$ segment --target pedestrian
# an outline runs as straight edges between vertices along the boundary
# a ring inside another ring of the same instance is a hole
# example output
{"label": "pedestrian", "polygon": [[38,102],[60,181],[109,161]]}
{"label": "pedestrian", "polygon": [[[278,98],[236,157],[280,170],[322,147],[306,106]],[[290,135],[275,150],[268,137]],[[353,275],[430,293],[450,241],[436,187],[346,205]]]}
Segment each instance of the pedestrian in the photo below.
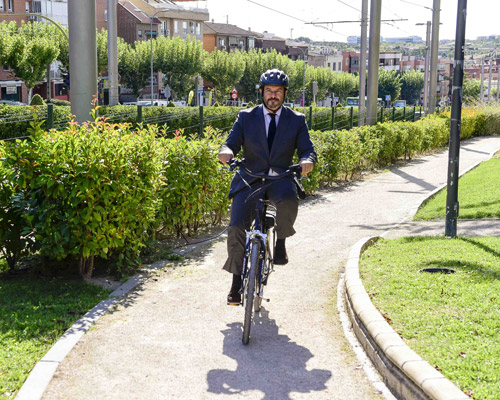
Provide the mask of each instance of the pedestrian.
{"label": "pedestrian", "polygon": [[[226,164],[241,151],[247,168],[256,173],[278,174],[283,172],[292,164],[294,155],[297,150],[303,177],[312,171],[317,157],[312,144],[304,115],[282,105],[288,90],[289,79],[285,72],[272,68],[261,75],[259,89],[264,104],[241,111],[219,153],[219,161]],[[227,304],[238,305],[242,302],[240,293],[246,236],[245,230],[250,228],[252,212],[256,204],[246,200],[250,194],[260,183],[259,179],[252,178],[241,172],[232,179],[229,195],[232,199],[231,216],[227,242],[228,257],[222,269],[231,273],[233,277],[230,291],[227,297]],[[265,190],[267,199],[276,206],[276,228],[277,240],[274,255],[274,265],[287,265],[288,259],[284,240],[295,233],[293,227],[298,211],[297,189],[293,178],[286,178],[277,181]],[[247,187],[245,181],[250,184],[251,188]]]}

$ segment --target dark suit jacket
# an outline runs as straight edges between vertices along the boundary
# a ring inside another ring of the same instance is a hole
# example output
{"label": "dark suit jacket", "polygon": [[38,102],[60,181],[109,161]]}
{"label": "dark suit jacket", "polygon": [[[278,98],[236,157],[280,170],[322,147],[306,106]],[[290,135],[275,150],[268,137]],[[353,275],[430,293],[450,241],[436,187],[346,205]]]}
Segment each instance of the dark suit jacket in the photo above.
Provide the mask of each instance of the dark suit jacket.
{"label": "dark suit jacket", "polygon": [[[261,173],[267,173],[270,168],[279,173],[284,172],[292,163],[296,149],[300,160],[305,159],[315,162],[317,158],[308,130],[304,115],[296,112],[287,107],[282,107],[276,133],[271,151],[269,152],[262,104],[253,108],[240,111],[238,117],[220,151],[230,149],[235,156],[243,149],[242,158],[245,159],[247,168],[254,172]],[[229,196],[231,197],[245,186],[239,174],[235,174],[231,184]],[[250,184],[256,179],[249,177],[241,170],[244,179]]]}

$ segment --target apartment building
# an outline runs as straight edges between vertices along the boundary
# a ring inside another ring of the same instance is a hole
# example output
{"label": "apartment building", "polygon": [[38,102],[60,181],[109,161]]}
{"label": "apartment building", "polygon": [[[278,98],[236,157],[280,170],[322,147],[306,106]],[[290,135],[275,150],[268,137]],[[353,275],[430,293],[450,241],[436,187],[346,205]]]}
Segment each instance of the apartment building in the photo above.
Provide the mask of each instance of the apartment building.
{"label": "apartment building", "polygon": [[231,24],[216,23],[212,22],[204,22],[202,27],[203,35],[203,46],[206,51],[211,52],[216,49],[229,51],[236,50],[249,50],[256,47],[255,44],[256,34],[252,31],[243,29]]}

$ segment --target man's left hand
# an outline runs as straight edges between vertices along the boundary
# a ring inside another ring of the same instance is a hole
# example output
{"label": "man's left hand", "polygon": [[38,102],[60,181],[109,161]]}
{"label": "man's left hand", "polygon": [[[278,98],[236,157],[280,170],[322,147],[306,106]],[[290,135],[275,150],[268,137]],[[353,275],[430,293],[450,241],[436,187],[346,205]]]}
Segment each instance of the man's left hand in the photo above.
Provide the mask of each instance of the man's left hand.
{"label": "man's left hand", "polygon": [[314,167],[314,163],[310,161],[304,160],[303,160],[299,162],[299,166],[300,165],[302,169],[301,174],[303,176],[305,176],[312,171]]}

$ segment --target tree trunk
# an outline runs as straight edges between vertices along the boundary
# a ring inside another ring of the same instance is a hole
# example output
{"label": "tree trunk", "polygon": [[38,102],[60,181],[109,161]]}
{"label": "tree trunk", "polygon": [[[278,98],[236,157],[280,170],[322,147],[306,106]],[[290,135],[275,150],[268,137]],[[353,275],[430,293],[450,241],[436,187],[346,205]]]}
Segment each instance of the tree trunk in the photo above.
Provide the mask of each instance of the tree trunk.
{"label": "tree trunk", "polygon": [[79,261],[79,272],[82,277],[82,278],[87,279],[91,278],[94,267],[94,256],[91,256],[87,258],[80,258]]}

